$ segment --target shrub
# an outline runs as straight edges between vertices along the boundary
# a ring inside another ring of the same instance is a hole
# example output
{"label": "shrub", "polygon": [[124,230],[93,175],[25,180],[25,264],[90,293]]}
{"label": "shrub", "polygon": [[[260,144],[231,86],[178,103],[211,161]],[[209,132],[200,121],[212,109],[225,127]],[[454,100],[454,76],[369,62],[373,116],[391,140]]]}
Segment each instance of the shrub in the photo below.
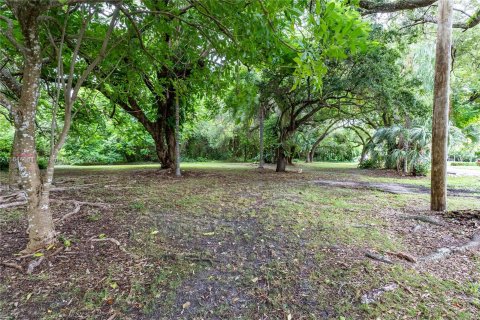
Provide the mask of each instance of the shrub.
{"label": "shrub", "polygon": [[413,176],[426,176],[430,170],[430,162],[421,162],[414,165],[412,171]]}
{"label": "shrub", "polygon": [[371,159],[364,160],[364,161],[360,163],[358,167],[362,169],[377,169],[381,168],[381,164],[379,160],[378,162],[378,159],[370,158]]}
{"label": "shrub", "polygon": [[48,163],[47,159],[43,157],[39,157],[37,160],[37,162],[40,170],[41,169],[46,169],[48,165]]}

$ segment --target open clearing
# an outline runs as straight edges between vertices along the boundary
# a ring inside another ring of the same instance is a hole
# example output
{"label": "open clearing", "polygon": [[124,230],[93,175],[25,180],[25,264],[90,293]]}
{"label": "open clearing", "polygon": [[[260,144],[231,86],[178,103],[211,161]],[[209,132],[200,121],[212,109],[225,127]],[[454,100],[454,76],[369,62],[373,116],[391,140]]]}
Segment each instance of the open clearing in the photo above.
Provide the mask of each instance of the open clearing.
{"label": "open clearing", "polygon": [[[428,212],[429,194],[425,192],[398,194],[367,188],[319,184],[318,181],[355,182],[361,184],[395,184],[428,188],[429,178],[400,177],[395,172],[356,169],[355,165],[330,163],[298,164],[286,173],[276,173],[270,168],[261,171],[251,164],[193,163],[184,165],[184,177],[176,178],[152,165],[133,166],[61,167],[56,173],[56,191],[52,193],[54,216],[59,218],[80,206],[80,210],[58,225],[60,243],[37,257],[14,257],[26,244],[26,221],[20,207],[0,210],[1,261],[21,268],[0,266],[0,319],[283,319],[370,319],[427,318],[478,319],[480,315],[480,285],[479,252],[474,247],[455,251],[439,259],[424,259],[441,248],[457,248],[469,242],[479,226],[474,209],[480,210],[480,178],[475,176],[449,176],[449,189],[456,194],[449,198],[449,210],[471,209],[459,219]],[[405,218],[419,215],[433,218],[441,225]],[[41,263],[29,275],[25,272],[30,262],[41,259]],[[366,253],[386,259],[389,263],[367,257]]]}

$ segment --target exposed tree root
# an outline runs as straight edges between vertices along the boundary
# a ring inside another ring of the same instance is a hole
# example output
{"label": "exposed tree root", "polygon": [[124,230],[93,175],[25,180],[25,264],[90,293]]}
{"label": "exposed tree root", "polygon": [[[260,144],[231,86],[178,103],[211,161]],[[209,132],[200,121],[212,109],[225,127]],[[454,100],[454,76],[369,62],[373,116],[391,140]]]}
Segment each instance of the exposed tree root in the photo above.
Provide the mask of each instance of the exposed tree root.
{"label": "exposed tree root", "polygon": [[20,201],[16,202],[13,202],[4,204],[0,204],[0,209],[10,208],[12,207],[21,206],[27,204],[27,201]]}
{"label": "exposed tree root", "polygon": [[390,255],[397,257],[397,258],[405,260],[409,262],[416,263],[416,259],[412,256],[408,254],[401,252],[386,252]]}
{"label": "exposed tree root", "polygon": [[376,289],[373,290],[361,296],[361,303],[364,304],[369,304],[377,301],[378,298],[386,292],[392,291],[398,288],[398,284],[394,283],[389,283],[391,284],[386,285],[383,287]]}
{"label": "exposed tree root", "polygon": [[379,261],[385,263],[389,264],[393,264],[393,262],[388,258],[379,254],[372,252],[367,252],[366,251],[365,256],[371,259]]}
{"label": "exposed tree root", "polygon": [[413,215],[411,216],[405,216],[400,218],[405,219],[411,219],[428,223],[438,226],[443,226],[447,225],[443,222],[437,219],[429,216],[421,215]]}
{"label": "exposed tree root", "polygon": [[66,220],[70,217],[76,214],[80,211],[81,207],[82,206],[78,203],[73,203],[75,204],[75,208],[71,211],[63,216],[59,219],[56,219],[55,222],[62,222]]}
{"label": "exposed tree root", "polygon": [[21,191],[17,191],[17,192],[11,194],[5,195],[0,197],[0,209],[8,208],[25,205],[27,202],[27,200],[25,192]]}
{"label": "exposed tree root", "polygon": [[89,187],[94,185],[98,185],[98,183],[92,183],[88,184],[76,185],[64,187],[54,187],[49,190],[52,192],[65,191],[77,189],[81,189]]}
{"label": "exposed tree root", "polygon": [[461,246],[446,248],[448,247],[443,247],[438,249],[433,253],[427,256],[418,259],[423,262],[434,261],[443,259],[447,257],[452,254],[464,252],[475,248],[480,246],[480,232],[476,232],[472,237],[472,240],[465,244]]}
{"label": "exposed tree root", "polygon": [[138,256],[134,254],[129,252],[123,247],[119,241],[113,238],[92,238],[88,240],[92,242],[102,242],[106,241],[114,243],[120,250],[126,254],[131,256],[136,259],[138,259]]}
{"label": "exposed tree root", "polygon": [[33,273],[34,269],[37,267],[44,261],[45,257],[43,256],[38,259],[31,261],[28,266],[27,269],[26,273],[29,274]]}
{"label": "exposed tree root", "polygon": [[66,200],[53,199],[49,200],[52,202],[63,203],[73,203],[76,207],[71,211],[66,214],[62,217],[58,219],[55,220],[55,222],[62,222],[66,220],[80,211],[82,205],[97,207],[99,207],[105,209],[109,206],[105,203],[100,203],[86,202],[74,200]]}

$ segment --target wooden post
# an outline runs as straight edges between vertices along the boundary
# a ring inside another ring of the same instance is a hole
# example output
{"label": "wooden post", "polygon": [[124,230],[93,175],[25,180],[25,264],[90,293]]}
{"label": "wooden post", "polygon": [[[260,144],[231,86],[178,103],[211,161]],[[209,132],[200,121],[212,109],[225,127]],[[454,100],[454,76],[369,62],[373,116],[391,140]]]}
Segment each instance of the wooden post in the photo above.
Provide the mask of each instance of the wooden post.
{"label": "wooden post", "polygon": [[438,21],[435,69],[434,92],[433,120],[432,127],[432,155],[431,178],[431,211],[442,211],[446,210],[447,196],[446,184],[447,176],[447,156],[448,152],[447,148],[448,130],[449,101],[450,81],[451,52],[452,24],[452,13],[453,11],[452,0],[439,0]]}

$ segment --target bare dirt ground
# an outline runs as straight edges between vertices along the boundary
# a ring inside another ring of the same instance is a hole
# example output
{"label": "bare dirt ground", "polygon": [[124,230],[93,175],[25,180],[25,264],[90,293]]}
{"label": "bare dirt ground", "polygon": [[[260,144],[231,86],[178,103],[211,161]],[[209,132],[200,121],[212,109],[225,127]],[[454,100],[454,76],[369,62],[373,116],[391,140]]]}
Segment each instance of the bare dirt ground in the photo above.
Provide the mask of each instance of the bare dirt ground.
{"label": "bare dirt ground", "polygon": [[[58,170],[52,206],[56,219],[75,211],[69,218],[58,223],[59,244],[33,256],[21,257],[16,255],[26,244],[26,224],[22,206],[0,210],[0,319],[340,319],[457,318],[476,319],[480,317],[480,293],[479,254],[475,239],[480,223],[478,193],[480,182],[462,179],[450,180],[454,190],[462,190],[451,199],[449,208],[456,211],[446,214],[428,212],[428,194],[421,192],[398,194],[367,187],[373,184],[415,185],[422,190],[428,185],[428,178],[398,177],[395,172],[358,170],[350,166],[319,164],[293,167],[289,173],[278,174],[269,169],[259,170],[250,164],[187,164],[183,178],[174,178],[169,173],[146,167],[67,168]],[[40,264],[28,273],[28,266],[41,260]],[[320,183],[318,181],[337,181],[340,185]],[[342,181],[358,183],[352,189]]]}

